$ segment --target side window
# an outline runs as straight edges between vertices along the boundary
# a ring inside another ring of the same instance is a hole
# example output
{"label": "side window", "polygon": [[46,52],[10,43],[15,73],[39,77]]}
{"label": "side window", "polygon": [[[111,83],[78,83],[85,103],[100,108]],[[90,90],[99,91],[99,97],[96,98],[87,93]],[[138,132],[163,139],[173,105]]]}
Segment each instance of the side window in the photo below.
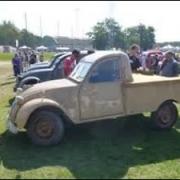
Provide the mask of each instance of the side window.
{"label": "side window", "polygon": [[92,72],[90,77],[89,82],[93,83],[104,82],[111,82],[116,81],[120,79],[120,73],[119,60],[117,59],[113,59],[115,60],[108,60],[97,65],[93,71]]}

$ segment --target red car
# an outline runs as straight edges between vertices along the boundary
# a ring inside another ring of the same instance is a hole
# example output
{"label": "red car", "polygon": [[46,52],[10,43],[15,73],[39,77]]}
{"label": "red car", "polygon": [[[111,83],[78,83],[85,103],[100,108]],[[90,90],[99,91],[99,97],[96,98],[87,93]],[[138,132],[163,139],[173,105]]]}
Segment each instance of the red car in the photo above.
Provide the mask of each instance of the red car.
{"label": "red car", "polygon": [[146,56],[145,60],[146,68],[151,69],[153,69],[155,65],[156,67],[158,63],[158,62],[162,60],[163,58],[163,53],[161,51],[155,50],[150,50],[145,52],[142,54]]}

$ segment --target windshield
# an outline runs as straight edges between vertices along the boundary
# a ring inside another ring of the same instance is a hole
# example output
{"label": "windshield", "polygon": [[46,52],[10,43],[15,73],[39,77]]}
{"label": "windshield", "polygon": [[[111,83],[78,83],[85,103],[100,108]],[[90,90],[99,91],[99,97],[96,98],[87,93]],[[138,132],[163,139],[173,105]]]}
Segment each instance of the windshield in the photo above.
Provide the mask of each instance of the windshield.
{"label": "windshield", "polygon": [[52,58],[52,62],[51,60],[50,65],[51,66],[55,63],[57,63],[55,62],[59,60],[58,59],[62,56],[55,56],[53,60]]}
{"label": "windshield", "polygon": [[50,66],[51,66],[57,63],[58,61],[59,63],[59,59],[65,54],[61,54],[59,55],[55,55],[54,57],[50,62]]}
{"label": "windshield", "polygon": [[92,63],[86,62],[82,62],[84,61],[80,62],[79,62],[73,71],[70,75],[69,77],[79,82],[82,82],[87,74],[89,70],[92,65]]}

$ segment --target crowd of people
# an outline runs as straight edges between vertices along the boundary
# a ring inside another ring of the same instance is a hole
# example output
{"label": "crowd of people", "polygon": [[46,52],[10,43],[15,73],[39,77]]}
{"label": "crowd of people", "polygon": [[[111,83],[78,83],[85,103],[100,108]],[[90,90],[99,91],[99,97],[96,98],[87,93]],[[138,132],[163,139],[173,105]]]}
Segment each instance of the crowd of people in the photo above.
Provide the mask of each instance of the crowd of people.
{"label": "crowd of people", "polygon": [[179,65],[180,61],[178,56],[176,56],[174,52],[170,51],[168,51],[165,53],[159,52],[154,51],[154,53],[141,53],[140,48],[138,45],[135,44],[130,47],[128,54],[130,61],[132,72],[140,72],[144,73],[155,74],[163,76],[170,77],[178,76],[179,72]]}
{"label": "crowd of people", "polygon": [[43,55],[43,53],[36,52],[32,50],[17,50],[17,51],[12,59],[12,64],[13,68],[14,76],[16,76],[27,70],[31,64],[34,64],[38,62],[43,62],[44,58]]}
{"label": "crowd of people", "polygon": [[[162,52],[154,51],[147,53],[142,53],[140,47],[136,44],[135,44],[130,47],[128,54],[132,71],[133,72],[138,72],[151,74],[155,74],[163,76],[171,77],[176,76],[179,74],[179,65],[180,61],[178,57],[171,51],[169,51],[163,54]],[[14,72],[14,76],[16,76],[21,73],[27,70],[31,64],[34,64],[38,62],[43,62],[44,58],[42,53],[38,54],[40,53],[30,50],[32,51],[27,51],[19,50],[14,56],[12,60],[12,63]],[[66,58],[63,63],[64,73],[65,77],[69,76],[69,75],[73,70],[77,63],[78,63],[80,55],[80,51],[76,50],[72,50],[72,55]],[[91,52],[89,50],[89,54],[93,53],[95,51]]]}
{"label": "crowd of people", "polygon": [[[14,76],[16,76],[27,70],[31,64],[34,64],[38,62],[43,62],[44,58],[42,53],[38,54],[40,53],[33,51],[18,51],[14,56],[12,59],[12,63],[14,72]],[[64,59],[63,63],[64,75],[66,77],[70,75],[70,74],[78,63],[81,57],[80,52],[79,50],[75,49],[74,48],[71,55]],[[94,53],[94,50],[89,50],[88,49],[87,54],[91,54]]]}

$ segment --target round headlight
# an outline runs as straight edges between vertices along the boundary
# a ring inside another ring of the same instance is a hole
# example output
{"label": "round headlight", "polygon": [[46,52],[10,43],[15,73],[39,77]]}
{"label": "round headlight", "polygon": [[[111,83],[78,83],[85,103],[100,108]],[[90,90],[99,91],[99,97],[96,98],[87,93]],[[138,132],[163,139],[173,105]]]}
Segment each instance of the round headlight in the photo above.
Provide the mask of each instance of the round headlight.
{"label": "round headlight", "polygon": [[22,93],[23,91],[23,89],[21,88],[17,88],[16,94],[18,95]]}
{"label": "round headlight", "polygon": [[21,96],[16,96],[16,103],[18,104],[22,104],[24,100],[25,99]]}

